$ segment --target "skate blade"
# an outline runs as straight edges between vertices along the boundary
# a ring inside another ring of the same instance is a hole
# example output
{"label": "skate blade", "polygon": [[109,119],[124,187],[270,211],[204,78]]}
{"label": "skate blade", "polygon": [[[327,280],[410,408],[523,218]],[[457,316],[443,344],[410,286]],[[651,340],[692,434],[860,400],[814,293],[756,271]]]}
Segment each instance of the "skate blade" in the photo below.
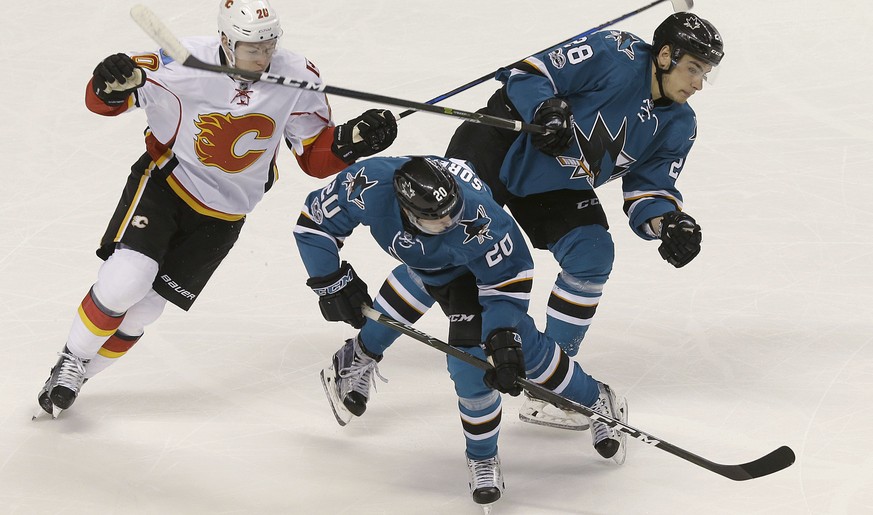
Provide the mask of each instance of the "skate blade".
{"label": "skate blade", "polygon": [[320,377],[322,385],[329,402],[332,411],[339,425],[344,427],[350,421],[353,415],[350,411],[347,410],[339,398],[336,394],[336,386],[334,378],[330,375],[326,375],[324,369],[320,373]]}
{"label": "skate blade", "polygon": [[562,423],[554,419],[537,418],[537,414],[542,412],[535,412],[531,414],[520,412],[518,417],[521,421],[537,425],[573,431],[584,431],[589,429],[589,425],[584,423],[580,424],[574,424]]}
{"label": "skate blade", "polygon": [[31,421],[36,421],[40,419],[48,417],[52,420],[56,420],[63,410],[54,405],[52,413],[46,411],[40,407],[32,417]]}
{"label": "skate blade", "polygon": [[[627,450],[627,434],[623,432],[619,432],[619,438],[620,446],[618,452],[612,458],[617,465],[621,465],[625,462]],[[623,415],[618,419],[623,423],[627,423],[629,413],[626,399],[622,397],[619,400],[619,412]]]}

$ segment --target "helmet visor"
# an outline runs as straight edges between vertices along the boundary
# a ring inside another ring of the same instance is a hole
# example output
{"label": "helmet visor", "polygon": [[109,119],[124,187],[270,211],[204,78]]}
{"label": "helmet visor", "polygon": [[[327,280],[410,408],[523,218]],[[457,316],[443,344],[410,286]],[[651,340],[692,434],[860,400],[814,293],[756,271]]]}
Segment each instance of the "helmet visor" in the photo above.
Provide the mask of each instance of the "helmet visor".
{"label": "helmet visor", "polygon": [[411,224],[424,234],[433,235],[440,235],[448,232],[458,225],[463,209],[463,202],[457,201],[451,208],[450,212],[446,215],[438,218],[426,218],[418,217],[408,209],[404,207],[403,210]]}
{"label": "helmet visor", "polygon": [[681,73],[686,74],[693,80],[699,80],[704,81],[711,85],[715,83],[718,74],[719,66],[711,63],[702,58],[689,53],[685,53],[685,59],[680,57],[673,68]]}

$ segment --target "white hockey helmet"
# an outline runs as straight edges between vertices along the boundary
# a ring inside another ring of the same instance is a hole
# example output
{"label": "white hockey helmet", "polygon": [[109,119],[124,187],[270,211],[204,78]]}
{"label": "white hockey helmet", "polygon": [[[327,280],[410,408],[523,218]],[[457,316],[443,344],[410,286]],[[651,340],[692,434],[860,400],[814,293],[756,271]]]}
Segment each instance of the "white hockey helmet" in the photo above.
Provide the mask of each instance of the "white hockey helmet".
{"label": "white hockey helmet", "polygon": [[267,41],[279,38],[283,34],[277,14],[267,0],[220,0],[218,23],[219,33],[226,36],[231,53],[235,50],[237,42],[249,42],[254,43]]}

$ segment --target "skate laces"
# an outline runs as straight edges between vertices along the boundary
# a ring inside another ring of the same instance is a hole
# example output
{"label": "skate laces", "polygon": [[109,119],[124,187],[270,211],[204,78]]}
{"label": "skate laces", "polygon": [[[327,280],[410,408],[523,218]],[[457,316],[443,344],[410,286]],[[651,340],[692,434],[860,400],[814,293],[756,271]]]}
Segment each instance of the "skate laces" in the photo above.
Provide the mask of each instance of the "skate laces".
{"label": "skate laces", "polygon": [[[604,386],[595,404],[592,406],[592,410],[602,415],[614,418],[611,395],[610,391]],[[606,439],[615,439],[614,430],[604,423],[592,419],[591,428],[593,432],[594,445]]]}
{"label": "skate laces", "polygon": [[500,474],[497,456],[483,460],[473,460],[468,458],[468,463],[471,475],[471,489],[474,491],[480,488],[499,487],[499,476]]}
{"label": "skate laces", "polygon": [[59,369],[55,386],[63,386],[77,393],[84,381],[85,369],[85,364],[88,362],[68,352],[59,352],[58,355],[64,358],[58,366]]}
{"label": "skate laces", "polygon": [[378,367],[378,362],[374,359],[364,354],[359,349],[355,348],[354,357],[353,361],[348,367],[342,368],[337,372],[340,378],[348,380],[348,386],[351,391],[355,391],[368,398],[371,384],[376,391],[375,383],[373,380],[373,372],[383,382],[387,384],[388,380],[380,374]]}

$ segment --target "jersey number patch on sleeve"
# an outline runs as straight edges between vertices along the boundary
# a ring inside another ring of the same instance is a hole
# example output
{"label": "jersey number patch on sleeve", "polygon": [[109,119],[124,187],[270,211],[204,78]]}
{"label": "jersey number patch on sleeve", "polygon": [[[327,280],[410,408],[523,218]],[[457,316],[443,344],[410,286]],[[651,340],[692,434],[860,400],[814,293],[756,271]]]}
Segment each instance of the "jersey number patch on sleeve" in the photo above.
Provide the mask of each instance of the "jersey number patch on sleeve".
{"label": "jersey number patch on sleeve", "polygon": [[680,173],[684,164],[684,158],[680,158],[672,163],[670,169],[669,176],[674,179],[678,179]]}
{"label": "jersey number patch on sleeve", "polygon": [[500,263],[504,258],[510,256],[513,251],[513,243],[509,234],[506,234],[499,242],[495,244],[493,248],[486,253],[486,260],[489,267],[493,267]]}

